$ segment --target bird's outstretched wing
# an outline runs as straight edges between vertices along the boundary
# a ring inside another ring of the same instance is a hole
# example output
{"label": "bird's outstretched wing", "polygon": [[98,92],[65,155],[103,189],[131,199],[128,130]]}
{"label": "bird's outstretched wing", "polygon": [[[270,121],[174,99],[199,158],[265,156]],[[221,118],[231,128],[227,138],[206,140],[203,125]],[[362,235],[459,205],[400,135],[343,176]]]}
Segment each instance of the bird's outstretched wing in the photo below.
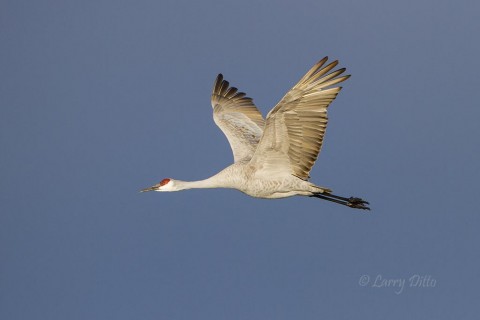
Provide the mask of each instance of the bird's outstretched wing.
{"label": "bird's outstretched wing", "polygon": [[324,67],[329,57],[325,57],[312,67],[298,83],[293,87],[267,115],[265,130],[260,142],[250,163],[258,168],[257,175],[274,176],[291,174],[305,180],[309,179],[309,173],[317,158],[321,148],[327,124],[327,108],[342,88],[335,85],[349,78],[349,75],[340,76],[346,69],[339,69],[329,73],[339,62],[334,61]]}
{"label": "bird's outstretched wing", "polygon": [[229,82],[224,80],[222,74],[219,74],[215,81],[211,98],[211,102],[213,109],[213,117],[216,124],[223,132],[229,141],[234,157],[234,162],[250,160],[263,133],[264,123],[263,117],[254,104],[252,99],[245,96],[246,94],[238,91],[236,87],[229,87]]}

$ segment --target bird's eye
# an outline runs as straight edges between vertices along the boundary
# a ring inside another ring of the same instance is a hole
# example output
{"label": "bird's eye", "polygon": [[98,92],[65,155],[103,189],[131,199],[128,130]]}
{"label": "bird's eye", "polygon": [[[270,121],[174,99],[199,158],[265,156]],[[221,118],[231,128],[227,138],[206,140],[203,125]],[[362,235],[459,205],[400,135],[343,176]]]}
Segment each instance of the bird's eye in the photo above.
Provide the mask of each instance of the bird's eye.
{"label": "bird's eye", "polygon": [[167,178],[165,179],[164,179],[160,182],[160,186],[163,186],[169,183],[170,181],[171,180]]}

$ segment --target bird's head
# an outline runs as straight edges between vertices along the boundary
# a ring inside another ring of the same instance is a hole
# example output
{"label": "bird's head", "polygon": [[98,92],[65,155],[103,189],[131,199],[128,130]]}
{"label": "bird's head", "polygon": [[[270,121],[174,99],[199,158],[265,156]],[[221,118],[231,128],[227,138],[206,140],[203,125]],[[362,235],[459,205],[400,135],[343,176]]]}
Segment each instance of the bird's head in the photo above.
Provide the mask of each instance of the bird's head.
{"label": "bird's head", "polygon": [[159,183],[147,188],[141,190],[140,192],[155,191],[161,192],[170,191],[176,191],[174,179],[166,178],[159,182]]}

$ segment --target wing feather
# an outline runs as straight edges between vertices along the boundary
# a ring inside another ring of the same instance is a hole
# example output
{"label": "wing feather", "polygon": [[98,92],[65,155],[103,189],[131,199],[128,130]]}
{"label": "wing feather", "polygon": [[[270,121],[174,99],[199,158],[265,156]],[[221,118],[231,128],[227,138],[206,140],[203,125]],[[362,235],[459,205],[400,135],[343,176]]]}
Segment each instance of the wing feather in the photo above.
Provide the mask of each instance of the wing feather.
{"label": "wing feather", "polygon": [[219,74],[215,81],[211,97],[211,102],[213,110],[213,117],[216,124],[223,132],[229,141],[234,157],[234,162],[250,160],[262,135],[265,122],[261,114],[254,104],[252,99],[248,97],[242,92],[238,92],[237,88],[229,86],[229,82],[223,79],[223,75]]}
{"label": "wing feather", "polygon": [[318,157],[323,141],[328,121],[327,108],[341,90],[340,86],[330,87],[348,79],[350,75],[340,76],[347,69],[343,68],[329,72],[338,65],[338,60],[325,65],[329,57],[325,57],[312,67],[267,115],[265,131],[250,162],[258,168],[257,174],[261,175],[284,174],[291,174],[308,181],[310,171]]}

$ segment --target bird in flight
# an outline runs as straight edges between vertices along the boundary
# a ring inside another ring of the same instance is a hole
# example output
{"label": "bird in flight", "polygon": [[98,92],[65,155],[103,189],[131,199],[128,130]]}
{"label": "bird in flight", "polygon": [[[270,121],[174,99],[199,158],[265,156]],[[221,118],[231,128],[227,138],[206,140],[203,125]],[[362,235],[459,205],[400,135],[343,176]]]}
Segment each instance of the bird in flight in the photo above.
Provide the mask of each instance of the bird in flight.
{"label": "bird in flight", "polygon": [[326,200],[353,208],[369,210],[368,202],[358,197],[343,197],[333,194],[332,190],[309,182],[309,174],[319,154],[323,141],[327,124],[327,109],[341,89],[337,84],[347,80],[351,75],[342,75],[346,69],[342,68],[331,71],[337,66],[338,61],[327,63],[328,57],[324,57],[309,70],[298,82],[277,104],[268,114],[265,120],[251,99],[234,87],[219,74],[215,81],[211,98],[214,121],[227,138],[233,153],[234,163],[210,178],[198,181],[184,181],[167,178],[151,187],[142,189],[141,192],[152,191],[169,192],[197,188],[229,188],[236,189],[252,197],[272,199],[296,196],[308,196]]}

